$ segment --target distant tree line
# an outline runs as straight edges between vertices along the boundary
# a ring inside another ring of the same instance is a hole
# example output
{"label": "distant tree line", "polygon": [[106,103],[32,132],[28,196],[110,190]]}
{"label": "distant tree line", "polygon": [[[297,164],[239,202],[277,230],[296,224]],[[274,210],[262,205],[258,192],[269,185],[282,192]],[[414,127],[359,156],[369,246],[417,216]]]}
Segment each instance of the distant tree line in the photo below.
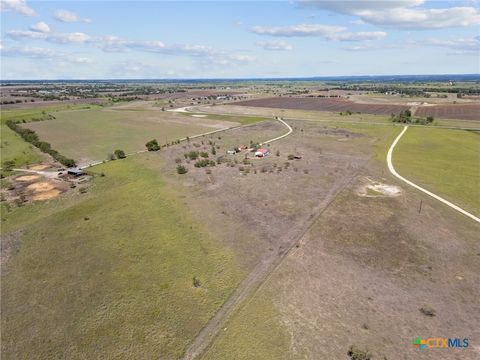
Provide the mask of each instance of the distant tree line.
{"label": "distant tree line", "polygon": [[36,132],[30,129],[20,127],[16,121],[12,120],[7,120],[6,123],[7,126],[18,134],[26,141],[30,143],[39,149],[43,152],[48,154],[63,165],[69,167],[76,166],[75,160],[66,157],[62,155],[57,151],[52,148],[50,143],[40,140]]}

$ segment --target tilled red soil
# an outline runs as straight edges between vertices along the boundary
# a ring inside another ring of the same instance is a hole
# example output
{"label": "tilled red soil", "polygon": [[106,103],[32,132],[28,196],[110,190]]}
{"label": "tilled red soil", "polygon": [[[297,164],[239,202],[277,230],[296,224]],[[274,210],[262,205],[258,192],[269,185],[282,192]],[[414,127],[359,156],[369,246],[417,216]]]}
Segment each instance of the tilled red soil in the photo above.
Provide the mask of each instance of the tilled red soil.
{"label": "tilled red soil", "polygon": [[324,111],[337,112],[347,111],[371,114],[389,115],[393,113],[397,113],[410,108],[406,105],[378,104],[363,104],[355,103],[349,100],[340,98],[326,98],[304,97],[273,97],[271,98],[265,98],[236,102],[235,105],[258,107],[277,108]]}
{"label": "tilled red soil", "polygon": [[423,117],[432,116],[436,118],[458,119],[467,120],[480,120],[480,104],[452,104],[448,105],[439,105],[424,107],[419,107],[414,115]]}

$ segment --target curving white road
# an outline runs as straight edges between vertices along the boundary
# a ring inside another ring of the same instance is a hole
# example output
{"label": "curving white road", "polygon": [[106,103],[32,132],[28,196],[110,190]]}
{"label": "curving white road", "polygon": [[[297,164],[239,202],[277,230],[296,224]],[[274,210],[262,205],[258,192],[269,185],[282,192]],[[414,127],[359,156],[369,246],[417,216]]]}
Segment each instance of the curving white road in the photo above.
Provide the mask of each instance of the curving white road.
{"label": "curving white road", "polygon": [[399,134],[390,147],[387,154],[387,163],[389,171],[396,177],[413,187],[421,191],[452,208],[466,216],[470,217],[470,218],[479,223],[480,223],[480,218],[479,218],[468,212],[458,206],[427,190],[407,179],[398,174],[394,167],[392,163],[392,154],[394,149],[398,142],[407,130],[409,126],[405,126],[401,133]]}

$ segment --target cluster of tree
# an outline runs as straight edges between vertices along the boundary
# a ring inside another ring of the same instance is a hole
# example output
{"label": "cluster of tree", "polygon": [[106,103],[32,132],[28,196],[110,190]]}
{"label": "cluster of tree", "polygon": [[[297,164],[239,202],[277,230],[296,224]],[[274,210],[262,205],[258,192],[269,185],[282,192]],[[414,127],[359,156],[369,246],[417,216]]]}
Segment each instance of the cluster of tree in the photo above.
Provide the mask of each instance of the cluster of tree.
{"label": "cluster of tree", "polygon": [[204,159],[200,160],[199,160],[193,165],[198,168],[209,166],[216,166],[216,162],[212,160]]}
{"label": "cluster of tree", "polygon": [[426,118],[413,117],[410,110],[405,110],[396,115],[395,114],[391,114],[391,121],[396,123],[415,124],[425,125],[433,123],[435,117],[429,116]]}
{"label": "cluster of tree", "polygon": [[[14,104],[18,103],[22,103],[22,102],[22,100],[5,100],[0,103],[3,105]],[[35,102],[35,100],[34,99],[28,100],[27,99],[23,100],[23,102],[25,102],[26,103],[30,101],[31,102]]]}
{"label": "cluster of tree", "polygon": [[75,160],[66,157],[62,155],[57,151],[52,148],[50,143],[40,140],[37,134],[33,130],[20,127],[14,120],[9,120],[5,122],[7,126],[18,134],[26,141],[38,148],[43,152],[48,154],[63,165],[68,167],[72,167],[76,165]]}
{"label": "cluster of tree", "polygon": [[160,146],[157,141],[158,140],[154,139],[145,144],[148,151],[156,151],[160,150]]}

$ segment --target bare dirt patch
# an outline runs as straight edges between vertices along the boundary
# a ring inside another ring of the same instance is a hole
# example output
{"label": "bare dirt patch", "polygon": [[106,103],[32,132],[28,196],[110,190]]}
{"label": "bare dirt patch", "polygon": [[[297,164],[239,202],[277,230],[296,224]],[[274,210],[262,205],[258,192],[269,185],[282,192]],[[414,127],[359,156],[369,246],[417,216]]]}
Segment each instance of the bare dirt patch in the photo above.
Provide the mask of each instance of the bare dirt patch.
{"label": "bare dirt patch", "polygon": [[25,182],[29,182],[37,180],[41,178],[41,176],[37,175],[23,175],[16,178],[15,179],[16,181]]}
{"label": "bare dirt patch", "polygon": [[45,191],[35,194],[36,195],[32,196],[32,200],[37,201],[42,201],[51,199],[58,196],[60,194],[60,190],[56,189],[51,189],[53,190]]}
{"label": "bare dirt patch", "polygon": [[55,186],[49,182],[36,182],[38,183],[34,183],[27,186],[27,189],[36,192],[46,192],[55,189]]}
{"label": "bare dirt patch", "polygon": [[47,169],[51,167],[51,165],[45,164],[38,164],[40,165],[31,166],[30,169],[32,170],[41,171]]}
{"label": "bare dirt patch", "polygon": [[399,186],[394,185],[390,185],[373,180],[369,178],[365,178],[366,183],[358,187],[356,192],[359,196],[368,197],[394,197],[402,195],[403,191]]}

